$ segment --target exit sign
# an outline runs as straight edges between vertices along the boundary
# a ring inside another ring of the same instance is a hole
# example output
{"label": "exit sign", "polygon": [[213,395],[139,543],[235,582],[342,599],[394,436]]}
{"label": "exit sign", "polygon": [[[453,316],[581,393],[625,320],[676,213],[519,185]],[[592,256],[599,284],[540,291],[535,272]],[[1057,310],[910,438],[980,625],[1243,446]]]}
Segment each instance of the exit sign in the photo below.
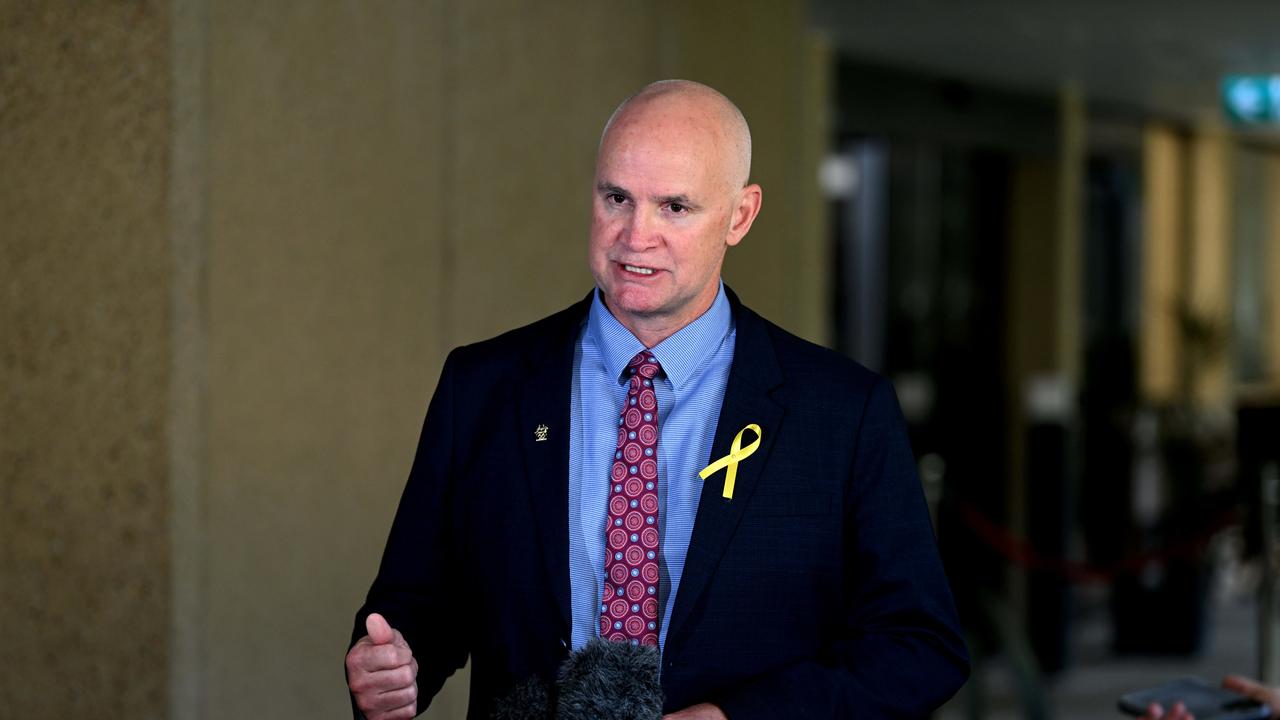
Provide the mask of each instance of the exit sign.
{"label": "exit sign", "polygon": [[1261,123],[1280,124],[1280,75],[1238,75],[1226,77],[1222,83],[1222,99],[1227,116],[1232,120],[1239,123],[1256,124]]}

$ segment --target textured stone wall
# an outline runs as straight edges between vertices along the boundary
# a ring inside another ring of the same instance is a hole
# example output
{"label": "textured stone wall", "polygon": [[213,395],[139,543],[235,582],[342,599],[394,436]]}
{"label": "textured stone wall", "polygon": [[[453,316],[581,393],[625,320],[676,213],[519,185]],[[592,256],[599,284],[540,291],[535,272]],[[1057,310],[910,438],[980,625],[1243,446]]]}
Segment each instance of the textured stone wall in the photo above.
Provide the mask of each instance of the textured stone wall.
{"label": "textured stone wall", "polygon": [[167,671],[169,549],[167,517],[165,413],[169,372],[169,261],[166,230],[166,181],[169,131],[167,6],[162,2],[16,2],[0,1],[0,638],[0,715],[6,717],[155,718],[164,714]]}

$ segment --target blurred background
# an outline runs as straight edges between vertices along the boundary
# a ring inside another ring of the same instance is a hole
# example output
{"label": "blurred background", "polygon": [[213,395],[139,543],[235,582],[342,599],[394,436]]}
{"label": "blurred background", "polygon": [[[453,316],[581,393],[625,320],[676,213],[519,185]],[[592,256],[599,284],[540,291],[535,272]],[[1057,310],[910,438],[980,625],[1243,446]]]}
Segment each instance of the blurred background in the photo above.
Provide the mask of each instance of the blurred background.
{"label": "blurred background", "polygon": [[[348,718],[342,665],[351,619],[372,579],[444,353],[566,306],[590,288],[585,256],[593,157],[600,128],[618,102],[652,79],[682,76],[712,84],[738,102],[752,125],[764,210],[750,236],[726,261],[725,279],[764,316],[890,376],[900,396],[974,659],[974,677],[940,718],[1107,718],[1121,693],[1183,675],[1253,674],[1278,685],[1275,506],[1280,474],[1280,128],[1280,7],[1273,2],[726,2],[412,1],[0,0],[0,717]],[[449,684],[426,717],[464,716],[466,672]]]}

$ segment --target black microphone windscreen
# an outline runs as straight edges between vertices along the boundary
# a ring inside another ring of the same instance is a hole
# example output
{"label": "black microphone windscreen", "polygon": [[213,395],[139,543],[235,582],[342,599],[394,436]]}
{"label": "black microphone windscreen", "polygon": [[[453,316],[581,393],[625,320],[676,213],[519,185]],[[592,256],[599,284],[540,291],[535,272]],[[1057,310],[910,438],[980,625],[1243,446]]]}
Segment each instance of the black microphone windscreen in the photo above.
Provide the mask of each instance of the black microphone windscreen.
{"label": "black microphone windscreen", "polygon": [[561,667],[557,685],[556,720],[662,720],[663,695],[659,679],[659,654],[656,647],[613,642],[597,638],[569,657]]}

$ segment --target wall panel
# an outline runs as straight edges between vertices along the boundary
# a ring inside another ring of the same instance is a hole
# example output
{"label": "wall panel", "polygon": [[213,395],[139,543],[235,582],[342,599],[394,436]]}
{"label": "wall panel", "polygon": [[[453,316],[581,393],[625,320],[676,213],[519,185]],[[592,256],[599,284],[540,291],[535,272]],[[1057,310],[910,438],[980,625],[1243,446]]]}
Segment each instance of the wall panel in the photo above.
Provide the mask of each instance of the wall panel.
{"label": "wall panel", "polygon": [[411,459],[425,405],[442,361],[437,340],[444,269],[440,261],[441,6],[437,3],[298,2],[277,3],[210,3],[208,119],[208,375],[207,592],[208,702],[205,717],[343,717],[346,703],[341,666],[347,629],[372,577]]}

